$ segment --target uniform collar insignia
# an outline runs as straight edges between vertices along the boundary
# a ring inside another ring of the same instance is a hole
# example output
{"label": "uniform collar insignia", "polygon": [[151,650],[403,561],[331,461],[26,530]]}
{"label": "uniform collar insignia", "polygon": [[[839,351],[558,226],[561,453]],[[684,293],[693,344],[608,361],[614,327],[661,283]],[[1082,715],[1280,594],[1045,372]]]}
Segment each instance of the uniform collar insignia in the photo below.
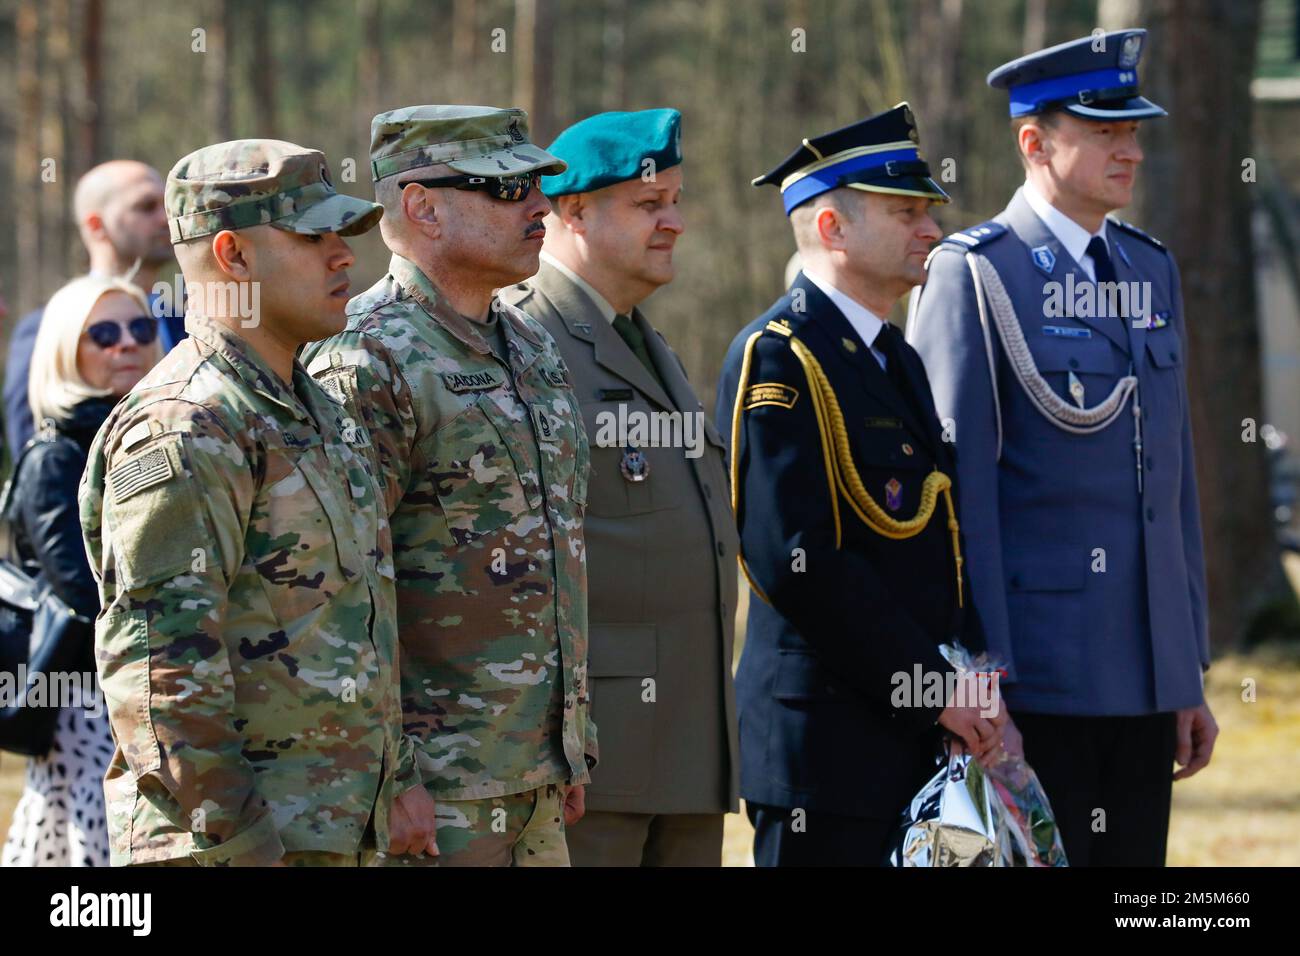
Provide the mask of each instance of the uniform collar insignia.
{"label": "uniform collar insignia", "polygon": [[1035,266],[1047,275],[1051,275],[1054,269],[1056,258],[1054,253],[1048,245],[1040,245],[1032,249],[1031,253]]}

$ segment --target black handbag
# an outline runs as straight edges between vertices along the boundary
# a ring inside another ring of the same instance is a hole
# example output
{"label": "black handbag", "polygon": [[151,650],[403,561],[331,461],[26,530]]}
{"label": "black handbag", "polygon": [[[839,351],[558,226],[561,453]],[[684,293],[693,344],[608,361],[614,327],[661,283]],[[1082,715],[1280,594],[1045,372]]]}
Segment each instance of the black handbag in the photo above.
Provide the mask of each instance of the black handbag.
{"label": "black handbag", "polygon": [[48,431],[31,439],[15,461],[13,472],[0,497],[0,525],[10,557],[0,557],[0,749],[29,756],[43,756],[50,750],[60,709],[56,690],[79,687],[83,706],[96,688],[82,686],[80,668],[85,662],[85,645],[93,633],[93,622],[80,615],[54,593],[51,587],[18,563],[11,511],[14,488],[25,456],[38,442],[56,440]]}

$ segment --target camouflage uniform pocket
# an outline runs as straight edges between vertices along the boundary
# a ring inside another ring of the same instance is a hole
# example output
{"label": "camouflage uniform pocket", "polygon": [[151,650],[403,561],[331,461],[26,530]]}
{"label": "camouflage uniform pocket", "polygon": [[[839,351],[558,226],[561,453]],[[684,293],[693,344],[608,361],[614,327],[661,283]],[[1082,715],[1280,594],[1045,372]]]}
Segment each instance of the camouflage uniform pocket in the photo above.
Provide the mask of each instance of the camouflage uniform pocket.
{"label": "camouflage uniform pocket", "polygon": [[355,447],[368,447],[370,443],[368,430],[356,416],[359,405],[357,401],[357,366],[338,366],[317,374],[317,381],[331,398],[342,407],[342,415],[340,423],[340,433],[342,440]]}
{"label": "camouflage uniform pocket", "polygon": [[473,404],[438,431],[430,464],[430,472],[451,540],[460,545],[497,530],[528,513],[530,503],[515,460],[505,437],[481,404]]}
{"label": "camouflage uniform pocket", "polygon": [[589,450],[580,407],[568,385],[561,387],[552,382],[545,388],[540,388],[528,406],[531,418],[532,430],[540,461],[541,485],[550,506],[562,514],[580,512],[586,505]]}
{"label": "camouflage uniform pocket", "polygon": [[323,606],[340,587],[345,578],[340,561],[335,532],[327,510],[304,471],[302,462],[272,453],[267,479],[254,502],[246,538],[247,556],[255,568],[277,620],[287,626]]}
{"label": "camouflage uniform pocket", "polygon": [[577,443],[572,494],[572,499],[581,511],[585,511],[588,498],[588,488],[591,458],[589,441],[580,407],[573,394],[569,393],[567,397],[570,406],[571,422],[577,434]]}
{"label": "camouflage uniform pocket", "polygon": [[133,777],[137,779],[157,771],[161,765],[161,752],[152,722],[150,669],[151,665],[147,610],[112,609],[99,621],[97,640],[97,664],[115,741]]}

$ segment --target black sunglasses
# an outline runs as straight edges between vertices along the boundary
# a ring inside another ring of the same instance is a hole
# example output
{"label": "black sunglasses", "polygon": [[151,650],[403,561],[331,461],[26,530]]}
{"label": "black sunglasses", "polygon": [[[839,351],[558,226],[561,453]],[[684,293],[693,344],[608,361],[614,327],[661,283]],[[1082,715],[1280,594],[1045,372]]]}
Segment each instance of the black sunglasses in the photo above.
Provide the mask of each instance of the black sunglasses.
{"label": "black sunglasses", "polygon": [[493,198],[505,201],[516,202],[526,199],[534,187],[540,188],[541,173],[533,172],[513,176],[493,177],[463,175],[408,181],[422,186],[434,188],[448,187],[470,191],[483,191]]}
{"label": "black sunglasses", "polygon": [[158,328],[158,319],[147,316],[138,316],[121,323],[114,320],[107,320],[94,323],[85,330],[96,346],[102,349],[108,349],[118,344],[121,339],[124,324],[136,344],[148,345],[156,339]]}

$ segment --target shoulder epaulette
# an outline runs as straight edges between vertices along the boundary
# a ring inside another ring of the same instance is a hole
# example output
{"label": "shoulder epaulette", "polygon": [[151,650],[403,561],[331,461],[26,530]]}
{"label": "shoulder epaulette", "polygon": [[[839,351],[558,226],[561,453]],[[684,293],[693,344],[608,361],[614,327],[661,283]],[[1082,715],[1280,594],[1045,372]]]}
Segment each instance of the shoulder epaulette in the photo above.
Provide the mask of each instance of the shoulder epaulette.
{"label": "shoulder epaulette", "polygon": [[1161,250],[1165,250],[1165,245],[1161,242],[1141,229],[1130,223],[1108,215],[1106,218],[1108,222],[1122,230],[1146,241]]}
{"label": "shoulder epaulette", "polygon": [[972,249],[992,241],[1007,233],[1007,227],[995,221],[988,221],[976,226],[946,236],[942,241],[964,249]]}

